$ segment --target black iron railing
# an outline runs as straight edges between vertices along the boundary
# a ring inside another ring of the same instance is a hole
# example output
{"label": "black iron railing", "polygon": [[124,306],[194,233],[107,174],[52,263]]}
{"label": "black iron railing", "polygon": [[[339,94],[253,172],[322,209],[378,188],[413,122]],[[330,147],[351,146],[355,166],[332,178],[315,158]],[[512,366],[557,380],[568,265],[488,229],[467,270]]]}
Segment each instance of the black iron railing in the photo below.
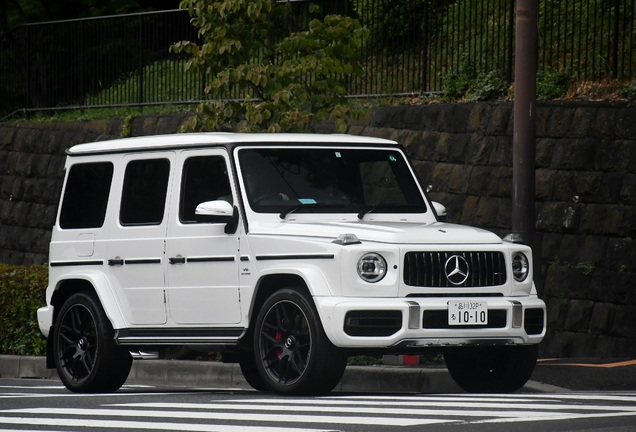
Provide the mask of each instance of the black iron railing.
{"label": "black iron railing", "polygon": [[[170,11],[53,22],[18,26],[0,38],[0,118],[12,112],[72,108],[188,103],[205,100],[205,77],[184,71],[186,59],[169,53],[169,45],[181,40],[197,41],[197,30],[190,25],[187,11]],[[444,76],[468,64],[479,71],[496,71],[509,82],[513,82],[515,0],[312,0],[321,5],[322,13],[339,13],[354,16],[370,29],[371,37],[360,49],[360,60],[366,67],[365,76],[349,83],[349,95],[356,96],[414,94],[441,90]],[[539,0],[539,70],[560,72],[577,79],[596,81],[606,78],[630,80],[635,78],[636,64],[634,37],[636,30],[636,0]],[[295,1],[296,15],[307,11],[307,2]],[[230,97],[241,97],[243,90],[237,89]]]}

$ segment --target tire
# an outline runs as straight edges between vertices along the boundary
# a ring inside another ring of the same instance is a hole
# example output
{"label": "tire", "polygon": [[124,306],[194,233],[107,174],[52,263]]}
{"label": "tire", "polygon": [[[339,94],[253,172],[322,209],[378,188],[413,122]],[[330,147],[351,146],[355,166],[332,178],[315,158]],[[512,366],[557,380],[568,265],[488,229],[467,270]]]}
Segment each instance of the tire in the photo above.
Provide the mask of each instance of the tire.
{"label": "tire", "polygon": [[258,370],[253,352],[239,353],[239,364],[242,374],[249,385],[258,391],[269,391],[271,390],[263,379]]}
{"label": "tire", "polygon": [[508,393],[516,391],[522,388],[530,378],[534,369],[538,355],[538,345],[474,347],[459,348],[448,352],[444,355],[447,368],[451,376],[460,387],[466,391],[474,393]]}
{"label": "tire", "polygon": [[328,393],[338,384],[345,370],[347,357],[344,351],[334,346],[328,339],[324,331],[312,300],[298,290],[284,289],[273,294],[263,305],[256,321],[254,336],[254,350],[256,366],[261,377],[268,387],[281,394],[315,394]]}
{"label": "tire", "polygon": [[70,391],[78,393],[98,393],[115,391],[121,387],[127,379],[132,363],[132,357],[128,351],[116,345],[114,339],[114,331],[111,324],[99,302],[93,294],[81,292],[73,295],[64,303],[56,319],[53,336],[53,355],[56,368],[61,381]]}

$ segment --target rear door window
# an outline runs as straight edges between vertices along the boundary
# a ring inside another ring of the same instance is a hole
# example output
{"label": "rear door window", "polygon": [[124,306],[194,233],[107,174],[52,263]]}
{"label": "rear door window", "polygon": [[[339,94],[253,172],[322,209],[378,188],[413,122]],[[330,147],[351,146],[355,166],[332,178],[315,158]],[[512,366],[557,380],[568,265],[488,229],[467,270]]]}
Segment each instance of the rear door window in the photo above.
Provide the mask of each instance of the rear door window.
{"label": "rear door window", "polygon": [[159,225],[163,220],[166,203],[166,197],[170,172],[170,161],[166,159],[150,159],[146,160],[131,160],[126,167],[123,186],[120,214],[120,221],[122,225]]}

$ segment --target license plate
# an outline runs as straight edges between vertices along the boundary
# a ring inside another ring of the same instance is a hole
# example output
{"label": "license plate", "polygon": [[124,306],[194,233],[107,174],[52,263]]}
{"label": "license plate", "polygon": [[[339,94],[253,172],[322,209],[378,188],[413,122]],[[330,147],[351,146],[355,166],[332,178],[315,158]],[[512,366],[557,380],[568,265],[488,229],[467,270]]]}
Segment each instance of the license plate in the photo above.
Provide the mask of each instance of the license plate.
{"label": "license plate", "polygon": [[468,325],[488,325],[488,311],[486,302],[464,301],[448,301],[448,324],[457,326]]}

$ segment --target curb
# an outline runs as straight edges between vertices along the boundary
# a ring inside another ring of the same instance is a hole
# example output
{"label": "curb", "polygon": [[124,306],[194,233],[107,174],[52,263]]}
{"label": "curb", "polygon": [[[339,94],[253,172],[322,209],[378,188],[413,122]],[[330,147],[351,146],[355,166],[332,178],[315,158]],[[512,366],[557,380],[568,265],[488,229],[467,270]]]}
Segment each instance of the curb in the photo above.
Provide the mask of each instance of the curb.
{"label": "curb", "polygon": [[[465,393],[455,383],[445,367],[397,366],[348,366],[341,381],[333,392],[370,393]],[[201,387],[219,389],[252,389],[245,380],[237,364],[226,364],[218,362],[174,360],[134,360],[126,384],[186,387]],[[0,355],[0,378],[20,378],[59,379],[55,370],[46,369],[45,357],[36,357]],[[559,387],[529,381],[522,391],[544,393],[570,391]]]}

